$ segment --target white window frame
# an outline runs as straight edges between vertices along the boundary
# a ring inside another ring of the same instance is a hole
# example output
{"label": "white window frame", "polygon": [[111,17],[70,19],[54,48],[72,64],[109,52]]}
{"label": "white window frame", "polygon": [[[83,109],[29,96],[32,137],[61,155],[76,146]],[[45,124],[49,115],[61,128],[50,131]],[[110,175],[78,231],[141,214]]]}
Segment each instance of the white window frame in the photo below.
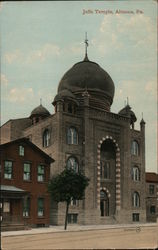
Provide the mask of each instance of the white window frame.
{"label": "white window frame", "polygon": [[[28,181],[32,180],[31,179],[31,164],[26,162],[25,161],[23,168],[23,180]],[[25,168],[26,164],[29,168],[29,171],[26,171]]]}
{"label": "white window frame", "polygon": [[140,197],[139,193],[135,191],[133,194],[132,200],[133,206],[133,207],[137,208],[140,207]]}
{"label": "white window frame", "polygon": [[[37,211],[38,217],[43,217],[44,215],[44,205],[45,199],[41,197],[39,197],[37,201],[38,202],[37,205]],[[39,206],[39,200],[43,200],[43,203],[41,209]]]}
{"label": "white window frame", "polygon": [[140,181],[140,171],[138,167],[136,166],[135,165],[132,169],[132,177],[133,181]]}
{"label": "white window frame", "polygon": [[78,133],[76,128],[74,127],[70,127],[69,129],[68,127],[67,136],[67,143],[70,144],[74,145],[78,145]]}
{"label": "white window frame", "polygon": [[50,137],[51,139],[50,130],[49,129],[45,129],[43,133],[43,147],[47,147],[50,146]]}
{"label": "white window frame", "polygon": [[[13,171],[13,162],[9,160],[5,160],[4,165],[4,178],[7,179],[12,179]],[[7,163],[10,164],[12,165],[6,165]]]}
{"label": "white window frame", "polygon": [[24,146],[20,145],[19,148],[19,154],[20,156],[24,156]]}
{"label": "white window frame", "polygon": [[[42,165],[38,165],[37,170],[37,181],[40,182],[44,182],[45,178],[45,166],[41,164]],[[40,173],[39,171],[39,168],[42,168],[43,172],[44,173]]]}

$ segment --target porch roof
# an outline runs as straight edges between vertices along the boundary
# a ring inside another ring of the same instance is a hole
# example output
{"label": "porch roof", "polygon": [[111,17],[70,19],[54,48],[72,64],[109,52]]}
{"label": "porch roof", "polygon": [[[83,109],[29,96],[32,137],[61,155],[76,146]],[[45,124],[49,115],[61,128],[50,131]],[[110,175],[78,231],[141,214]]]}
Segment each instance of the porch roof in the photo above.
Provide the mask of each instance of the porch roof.
{"label": "porch roof", "polygon": [[27,194],[28,192],[22,189],[18,188],[14,186],[6,185],[0,185],[1,194],[1,198],[12,198],[16,199],[21,198]]}

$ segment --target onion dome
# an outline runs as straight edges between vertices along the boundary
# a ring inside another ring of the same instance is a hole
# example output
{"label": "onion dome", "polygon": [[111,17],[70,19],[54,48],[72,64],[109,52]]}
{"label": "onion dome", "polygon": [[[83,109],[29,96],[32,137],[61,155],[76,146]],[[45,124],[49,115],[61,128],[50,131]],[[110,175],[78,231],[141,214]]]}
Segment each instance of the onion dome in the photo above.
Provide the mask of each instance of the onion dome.
{"label": "onion dome", "polygon": [[40,117],[44,118],[50,116],[50,114],[48,110],[44,107],[43,107],[41,103],[39,106],[32,110],[30,117],[31,118],[36,117]]}
{"label": "onion dome", "polygon": [[77,105],[78,103],[75,96],[72,92],[67,89],[64,90],[60,91],[55,97],[53,103],[55,105],[57,101],[62,101],[67,100],[75,102]]}
{"label": "onion dome", "polygon": [[130,119],[130,124],[135,124],[133,123],[137,121],[137,119],[134,112],[132,111],[130,106],[128,104],[121,110],[120,110],[118,114],[122,115],[123,116],[129,117]]}
{"label": "onion dome", "polygon": [[62,78],[59,83],[58,90],[58,94],[65,90],[68,90],[78,97],[81,97],[82,93],[87,89],[89,94],[90,94],[92,101],[91,99],[92,106],[99,107],[106,110],[109,110],[111,105],[113,101],[115,87],[113,82],[109,74],[96,63],[88,60],[88,57],[84,57],[86,58],[82,61],[77,63],[70,69],[66,72]]}

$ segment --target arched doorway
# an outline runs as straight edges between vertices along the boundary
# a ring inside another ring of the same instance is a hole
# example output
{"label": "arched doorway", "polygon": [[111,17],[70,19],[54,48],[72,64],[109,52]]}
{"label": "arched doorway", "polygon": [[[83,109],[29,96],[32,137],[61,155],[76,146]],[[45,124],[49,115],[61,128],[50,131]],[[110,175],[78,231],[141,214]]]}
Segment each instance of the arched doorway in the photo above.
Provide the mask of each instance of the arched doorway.
{"label": "arched doorway", "polygon": [[109,198],[106,191],[101,190],[100,193],[100,209],[101,215],[102,217],[107,216],[109,216]]}
{"label": "arched doorway", "polygon": [[[115,214],[116,210],[119,211],[121,207],[121,174],[120,153],[120,149],[116,139],[109,135],[106,135],[106,137],[103,137],[99,142],[97,149],[97,206],[99,210],[100,208],[100,187],[106,187],[110,192],[110,201],[109,208],[110,216]],[[108,184],[109,181],[105,181],[105,180],[109,175],[111,180],[112,185],[115,184],[115,187],[111,188]],[[111,154],[112,158],[108,152],[107,153],[105,152],[110,150],[111,152],[110,148],[112,149],[113,153]],[[114,205],[114,201],[115,202],[115,206],[111,207],[110,203]],[[109,174],[103,174],[107,171],[105,170],[109,171]],[[108,164],[105,165],[104,162],[106,162],[107,160]],[[110,165],[109,166],[109,161],[110,161]],[[104,166],[107,166],[105,169]]]}
{"label": "arched doorway", "polygon": [[[100,193],[100,204],[101,216],[111,216],[115,214],[116,210],[116,147],[112,140],[111,139],[107,139],[101,144],[100,157],[100,184],[102,188],[101,190],[104,190]],[[104,191],[106,191],[105,189],[109,190],[110,195],[110,203],[109,201],[109,197],[107,193],[103,192]]]}

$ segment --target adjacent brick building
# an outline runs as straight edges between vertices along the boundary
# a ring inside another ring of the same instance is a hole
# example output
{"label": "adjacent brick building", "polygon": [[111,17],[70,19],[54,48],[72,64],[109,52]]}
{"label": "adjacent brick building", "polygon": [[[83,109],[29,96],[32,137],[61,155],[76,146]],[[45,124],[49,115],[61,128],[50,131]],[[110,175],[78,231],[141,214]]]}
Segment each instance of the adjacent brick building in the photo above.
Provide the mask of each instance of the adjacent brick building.
{"label": "adjacent brick building", "polygon": [[[1,129],[3,135],[3,140],[10,140],[16,137],[29,137],[32,142],[56,160],[51,169],[51,176],[62,171],[67,166],[74,168],[76,171],[80,170],[90,179],[90,183],[85,192],[85,199],[82,201],[72,201],[69,213],[69,223],[92,224],[127,223],[146,222],[146,213],[145,172],[145,123],[143,119],[140,122],[140,130],[135,130],[135,123],[137,119],[134,113],[128,103],[117,113],[111,113],[111,106],[113,102],[115,89],[114,84],[109,74],[105,71],[96,63],[89,60],[86,53],[84,60],[75,64],[71,69],[66,72],[59,83],[58,92],[53,101],[54,109],[55,113],[52,115],[41,105],[34,109],[26,120],[26,128],[21,119],[11,120],[3,125]],[[65,213],[65,204],[57,204],[52,200],[50,224],[63,224]],[[17,124],[16,130],[14,124]]]}
{"label": "adjacent brick building", "polygon": [[47,184],[49,180],[50,176],[50,165],[54,160],[26,138],[21,138],[1,145],[0,144],[1,165],[1,193],[2,215],[2,226],[10,226],[16,224],[24,223],[25,225],[34,226],[40,226],[49,225],[50,217],[50,200],[49,195],[47,191]]}
{"label": "adjacent brick building", "polygon": [[158,174],[149,172],[147,172],[146,175],[146,205],[147,221],[150,222],[156,222],[158,217]]}

